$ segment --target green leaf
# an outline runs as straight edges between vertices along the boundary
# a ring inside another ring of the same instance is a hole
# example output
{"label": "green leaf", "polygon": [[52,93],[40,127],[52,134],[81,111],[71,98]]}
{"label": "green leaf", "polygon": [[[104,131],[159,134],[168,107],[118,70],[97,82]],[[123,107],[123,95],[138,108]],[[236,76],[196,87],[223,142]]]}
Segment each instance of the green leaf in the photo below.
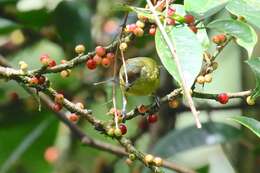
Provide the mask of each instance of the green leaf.
{"label": "green leaf", "polygon": [[[184,77],[188,87],[192,86],[201,68],[203,55],[203,50],[200,43],[197,38],[195,34],[186,26],[180,27],[174,27],[170,26],[166,28],[168,35],[172,40],[175,47],[177,56],[180,60],[180,63],[183,71]],[[167,45],[159,29],[157,29],[155,39],[156,49],[162,63],[167,70],[173,77],[177,81],[180,86],[181,84],[181,80],[175,62]]]}
{"label": "green leaf", "polygon": [[235,121],[241,124],[249,129],[254,133],[260,138],[260,122],[252,118],[247,117],[243,116],[236,116],[234,117],[228,118]]}
{"label": "green leaf", "polygon": [[260,57],[256,58],[253,58],[245,62],[250,66],[250,67],[255,74],[256,80],[256,86],[252,94],[251,94],[253,99],[255,99],[260,96]]}
{"label": "green leaf", "polygon": [[199,129],[194,126],[190,126],[183,129],[176,130],[170,131],[167,135],[160,139],[153,150],[153,153],[162,157],[169,157],[177,153],[184,151],[186,151],[193,148],[205,145],[210,145],[221,144],[229,141],[238,137],[239,136],[241,131],[239,129],[229,125],[222,123],[215,123],[209,122],[207,123],[203,123],[202,127],[203,128]]}
{"label": "green leaf", "polygon": [[237,16],[243,16],[246,20],[260,28],[260,4],[259,0],[231,0],[226,7],[227,10],[231,13]]}
{"label": "green leaf", "polygon": [[219,11],[223,8],[224,8],[228,0],[192,0],[185,0],[184,3],[185,10],[195,16],[196,18],[203,19],[213,15]]}
{"label": "green leaf", "polygon": [[21,26],[16,23],[10,20],[2,18],[0,18],[0,34],[4,34],[12,31],[16,29],[21,28],[19,27]]}
{"label": "green leaf", "polygon": [[230,19],[225,19],[223,20],[216,20],[208,24],[207,27],[213,29],[217,30],[217,31],[225,33],[235,37],[238,44],[246,49],[248,52],[249,57],[250,57],[257,42],[257,36],[255,30],[249,25],[243,22],[238,21]]}
{"label": "green leaf", "polygon": [[59,3],[59,4],[56,8],[54,14],[55,23],[59,34],[64,42],[64,43],[68,49],[73,49],[75,45],[79,44],[83,44],[87,45],[85,49],[90,50],[92,46],[91,35],[91,16],[90,11],[87,7],[85,3],[81,1],[63,1]]}

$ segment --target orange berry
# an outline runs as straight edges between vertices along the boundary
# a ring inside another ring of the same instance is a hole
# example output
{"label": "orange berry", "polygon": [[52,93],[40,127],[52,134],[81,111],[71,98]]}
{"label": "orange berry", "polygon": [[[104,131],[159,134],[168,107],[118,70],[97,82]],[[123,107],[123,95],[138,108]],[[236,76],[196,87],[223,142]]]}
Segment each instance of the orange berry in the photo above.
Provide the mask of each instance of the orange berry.
{"label": "orange berry", "polygon": [[96,63],[97,65],[101,64],[102,60],[102,58],[96,54],[93,58],[93,59]]}
{"label": "orange berry", "polygon": [[44,154],[44,158],[47,162],[51,164],[55,163],[58,159],[60,154],[58,148],[53,146],[54,147],[49,147],[45,150]]}
{"label": "orange berry", "polygon": [[73,113],[68,116],[70,117],[68,117],[71,122],[77,122],[79,119],[78,115],[77,115],[74,113]]}
{"label": "orange berry", "polygon": [[103,58],[102,61],[102,66],[106,68],[110,66],[111,62],[108,58]]}
{"label": "orange berry", "polygon": [[97,55],[101,57],[105,55],[106,53],[106,52],[105,48],[101,46],[97,46],[95,49]]}

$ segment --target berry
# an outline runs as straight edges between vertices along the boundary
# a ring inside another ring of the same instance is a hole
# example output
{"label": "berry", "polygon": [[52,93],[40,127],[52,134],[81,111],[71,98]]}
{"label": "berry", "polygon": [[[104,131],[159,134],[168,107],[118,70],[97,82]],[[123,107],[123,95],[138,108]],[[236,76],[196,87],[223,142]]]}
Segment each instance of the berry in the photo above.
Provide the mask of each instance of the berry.
{"label": "berry", "polygon": [[148,111],[148,108],[144,105],[139,105],[138,108],[138,112],[142,114]]}
{"label": "berry", "polygon": [[28,68],[28,64],[23,61],[20,61],[19,64],[20,68],[22,71],[26,71]]}
{"label": "berry", "polygon": [[63,103],[64,97],[64,95],[62,94],[56,94],[54,100],[55,103],[59,103],[59,104]]}
{"label": "berry", "polygon": [[150,154],[146,154],[148,155],[145,155],[144,159],[147,164],[148,164],[152,162],[153,162],[154,156]]}
{"label": "berry", "polygon": [[213,43],[217,44],[217,45],[221,43],[220,39],[217,34],[216,36],[215,34],[215,37],[214,35],[212,39]]}
{"label": "berry", "polygon": [[206,83],[208,83],[212,82],[212,75],[210,74],[206,74],[204,77]]}
{"label": "berry", "polygon": [[154,123],[157,122],[158,118],[157,115],[153,114],[152,115],[148,115],[147,117],[147,121],[150,123]]}
{"label": "berry", "polygon": [[166,21],[168,25],[175,25],[175,20],[171,18],[167,18]]}
{"label": "berry", "polygon": [[37,76],[38,81],[38,85],[39,84],[41,85],[45,83],[46,78],[43,76]]}
{"label": "berry", "polygon": [[106,68],[110,66],[111,62],[108,58],[103,58],[102,61],[102,66]]}
{"label": "berry", "polygon": [[106,58],[107,58],[111,61],[113,61],[115,57],[115,54],[111,52],[110,52],[106,54]]}
{"label": "berry", "polygon": [[105,55],[106,53],[106,52],[105,48],[101,46],[97,46],[95,49],[97,55],[101,57]]}
{"label": "berry", "polygon": [[229,100],[229,96],[225,93],[220,93],[222,94],[218,94],[217,98],[217,102],[218,101],[222,104],[226,104]]}
{"label": "berry", "polygon": [[163,162],[163,160],[159,157],[155,157],[153,160],[154,164],[159,167],[162,166]]}
{"label": "berry", "polygon": [[48,66],[48,67],[52,67],[56,66],[56,61],[54,60],[50,60]]}
{"label": "berry", "polygon": [[55,112],[59,112],[62,108],[62,105],[58,103],[55,103],[52,107],[52,108]]}
{"label": "berry", "polygon": [[125,124],[121,124],[120,123],[119,128],[121,131],[122,135],[126,134],[127,132],[127,128]]}
{"label": "berry", "polygon": [[226,41],[226,37],[225,34],[219,34],[218,36],[222,44],[223,43]]}
{"label": "berry", "polygon": [[77,45],[75,48],[75,52],[78,54],[83,54],[85,51],[85,46],[81,44]]}
{"label": "berry", "polygon": [[134,30],[134,34],[138,37],[142,37],[144,33],[143,29],[138,27]]}
{"label": "berry", "polygon": [[75,104],[78,108],[83,109],[84,109],[84,105],[80,102],[79,102]]}
{"label": "berry", "polygon": [[77,115],[74,113],[73,113],[68,116],[70,117],[68,117],[71,122],[77,122],[79,119],[78,115]]}
{"label": "berry", "polygon": [[130,24],[126,26],[125,31],[128,32],[135,32],[133,31],[137,28],[136,24]]}
{"label": "berry", "polygon": [[173,16],[173,15],[176,11],[176,9],[175,8],[169,7],[167,13],[168,16]]}
{"label": "berry", "polygon": [[194,16],[190,15],[185,15],[184,18],[185,23],[189,24],[193,24],[195,21],[195,20]]}
{"label": "berry", "polygon": [[126,50],[128,46],[127,47],[127,43],[123,42],[119,45],[119,49],[123,51],[125,51]]}
{"label": "berry", "polygon": [[226,40],[226,36],[223,34],[218,34],[220,35],[215,35],[212,39],[212,40],[215,44],[219,45],[225,42]]}
{"label": "berry", "polygon": [[136,25],[136,26],[140,28],[144,28],[145,24],[145,23],[139,20],[137,20]]}
{"label": "berry", "polygon": [[246,99],[247,104],[251,106],[254,105],[255,105],[255,100],[251,97],[253,96],[248,96]]}
{"label": "berry", "polygon": [[177,99],[172,99],[174,100],[170,100],[168,103],[169,107],[173,108],[174,109],[178,108],[180,103],[179,102]]}
{"label": "berry", "polygon": [[91,70],[95,69],[97,64],[96,63],[93,59],[88,59],[86,63],[87,68]]}
{"label": "berry", "polygon": [[71,76],[70,75],[70,71],[68,70],[62,70],[60,73],[61,77],[64,78]]}
{"label": "berry", "polygon": [[131,161],[134,161],[136,159],[136,155],[134,154],[129,154],[128,157]]}
{"label": "berry", "polygon": [[190,25],[189,28],[196,34],[198,30],[196,26],[194,25]]}
{"label": "berry", "polygon": [[37,85],[39,82],[37,78],[36,77],[32,77],[31,79],[30,77],[29,84],[32,85]]}
{"label": "berry", "polygon": [[113,128],[109,128],[107,131],[107,135],[112,136],[110,137],[114,136],[114,133],[115,129]]}
{"label": "berry", "polygon": [[122,133],[120,129],[118,128],[117,127],[114,131],[114,135],[118,137],[121,137],[122,135]]}
{"label": "berry", "polygon": [[93,59],[96,63],[97,65],[101,64],[102,60],[102,58],[96,54],[93,58]]}
{"label": "berry", "polygon": [[41,54],[40,61],[42,64],[42,65],[47,66],[48,65],[50,60],[49,55],[45,54],[43,54],[42,56]]}
{"label": "berry", "polygon": [[156,32],[156,27],[151,27],[149,30],[149,34],[152,36],[154,36]]}
{"label": "berry", "polygon": [[59,156],[59,151],[57,147],[49,147],[45,150],[44,154],[44,158],[48,163],[52,164],[58,160]]}
{"label": "berry", "polygon": [[205,82],[205,77],[201,75],[199,76],[198,76],[196,81],[197,81],[198,84],[204,84]]}

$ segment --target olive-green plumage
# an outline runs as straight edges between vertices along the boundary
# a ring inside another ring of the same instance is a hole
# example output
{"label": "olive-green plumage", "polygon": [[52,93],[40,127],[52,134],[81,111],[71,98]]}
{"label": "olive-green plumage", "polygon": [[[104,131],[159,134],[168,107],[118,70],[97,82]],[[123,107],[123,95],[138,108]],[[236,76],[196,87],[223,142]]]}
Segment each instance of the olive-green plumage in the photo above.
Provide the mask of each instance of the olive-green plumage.
{"label": "olive-green plumage", "polygon": [[159,79],[160,75],[159,68],[157,64],[153,59],[145,57],[135,57],[137,58],[132,58],[127,60],[126,63],[126,69],[128,80],[128,84],[126,84],[125,78],[125,74],[124,70],[123,65],[121,66],[119,76],[120,80],[120,84],[122,89],[126,95],[133,95],[142,96],[149,95],[153,94],[158,87],[159,87],[160,81]]}

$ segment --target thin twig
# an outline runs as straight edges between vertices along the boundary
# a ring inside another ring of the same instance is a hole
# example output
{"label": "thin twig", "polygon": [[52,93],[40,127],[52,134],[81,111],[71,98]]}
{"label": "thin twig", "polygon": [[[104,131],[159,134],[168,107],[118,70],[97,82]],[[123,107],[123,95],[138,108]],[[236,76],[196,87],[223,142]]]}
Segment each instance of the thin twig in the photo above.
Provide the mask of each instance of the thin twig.
{"label": "thin twig", "polygon": [[190,93],[190,89],[187,86],[182,69],[179,59],[175,51],[174,45],[173,44],[171,40],[168,36],[164,28],[161,23],[157,13],[153,5],[150,0],[146,0],[149,7],[152,12],[155,19],[156,23],[159,28],[168,47],[171,53],[177,67],[178,72],[180,76],[182,85],[184,92],[186,98],[189,104],[191,110],[195,119],[196,124],[197,128],[201,128],[201,124],[199,118],[199,112],[197,111],[193,101]]}

